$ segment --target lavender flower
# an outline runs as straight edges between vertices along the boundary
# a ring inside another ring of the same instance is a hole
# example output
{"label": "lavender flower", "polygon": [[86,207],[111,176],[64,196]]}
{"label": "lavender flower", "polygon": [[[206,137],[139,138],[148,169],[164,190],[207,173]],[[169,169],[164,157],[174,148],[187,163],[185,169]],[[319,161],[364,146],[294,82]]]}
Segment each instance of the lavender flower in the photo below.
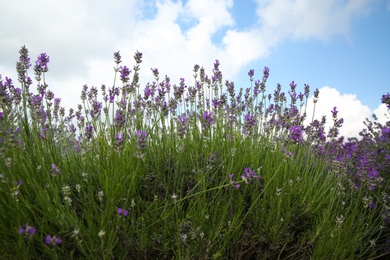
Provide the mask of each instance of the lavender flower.
{"label": "lavender flower", "polygon": [[23,227],[21,226],[18,231],[18,234],[24,234],[26,238],[31,239],[34,234],[35,234],[36,230],[35,228],[30,226],[29,224],[25,224],[25,226]]}
{"label": "lavender flower", "polygon": [[390,94],[388,93],[384,95],[382,95],[381,102],[384,104],[386,104],[387,108],[390,109]]}
{"label": "lavender flower", "polygon": [[256,122],[255,121],[255,117],[248,112],[245,116],[244,120],[245,120],[243,128],[244,134],[249,135],[252,133],[252,129],[254,126]]}
{"label": "lavender flower", "polygon": [[153,74],[156,80],[158,80],[159,76],[159,72],[157,68],[151,68]]}
{"label": "lavender flower", "polygon": [[290,140],[291,140],[298,143],[303,143],[303,133],[300,125],[296,126],[290,127],[289,132],[290,130],[289,136]]}
{"label": "lavender flower", "polygon": [[214,113],[212,112],[205,111],[203,114],[203,120],[202,125],[203,129],[207,129],[208,128],[212,125],[214,120],[213,121],[213,117]]}
{"label": "lavender flower", "polygon": [[186,115],[184,112],[178,119],[178,134],[181,139],[185,134],[186,132],[186,121],[187,123]]}
{"label": "lavender flower", "polygon": [[121,109],[117,109],[116,112],[115,116],[114,121],[115,126],[119,129],[123,127],[124,126],[126,122],[125,111],[124,111]]}
{"label": "lavender flower", "polygon": [[125,217],[128,215],[129,211],[121,208],[118,208],[117,211],[118,215],[124,218]]}
{"label": "lavender flower", "polygon": [[53,163],[52,165],[51,163],[51,168],[50,172],[53,177],[57,175],[61,174],[61,171],[58,166],[57,166]]}
{"label": "lavender flower", "polygon": [[138,150],[143,150],[145,149],[147,145],[146,146],[147,133],[145,131],[137,130],[136,133],[137,137],[136,146]]}
{"label": "lavender flower", "polygon": [[333,118],[337,118],[337,115],[339,111],[337,111],[337,107],[334,107],[332,111],[331,109],[332,116]]}
{"label": "lavender flower", "polygon": [[251,81],[253,81],[254,71],[253,69],[250,69],[248,73],[248,77],[249,76]]}
{"label": "lavender flower", "polygon": [[250,181],[254,179],[258,179],[259,177],[256,173],[255,171],[251,170],[251,168],[247,167],[249,168],[245,168],[244,173],[245,174],[241,175],[241,179],[247,184],[250,184]]}
{"label": "lavender flower", "polygon": [[31,83],[31,79],[25,77],[28,75],[26,73],[30,66],[31,66],[30,59],[28,56],[28,49],[24,46],[22,46],[19,52],[20,55],[19,60],[16,65],[16,69],[18,74],[18,79],[22,84],[26,84],[26,91]]}
{"label": "lavender flower", "polygon": [[48,69],[47,65],[50,59],[49,58],[46,53],[43,53],[39,55],[35,65],[34,69],[37,74],[39,74],[43,72],[47,72],[48,70]]}
{"label": "lavender flower", "polygon": [[374,179],[378,177],[378,173],[376,169],[371,169],[368,174],[368,176],[370,179]]}
{"label": "lavender flower", "polygon": [[131,71],[128,67],[124,66],[122,68],[122,65],[119,69],[120,75],[120,79],[124,84],[128,82],[130,78],[129,77],[129,76],[131,72]]}
{"label": "lavender flower", "polygon": [[317,103],[319,98],[319,91],[320,90],[316,89],[313,94],[314,94],[313,103]]}
{"label": "lavender flower", "polygon": [[85,127],[85,135],[87,140],[90,140],[93,136],[93,131],[94,129],[92,125],[89,125]]}
{"label": "lavender flower", "polygon": [[116,151],[120,151],[121,147],[122,149],[124,145],[124,135],[121,133],[119,133],[115,135],[114,148]]}
{"label": "lavender flower", "polygon": [[152,91],[149,87],[149,85],[147,85],[144,90],[144,99],[146,100],[151,96],[152,92]]}
{"label": "lavender flower", "polygon": [[263,74],[263,82],[264,82],[268,79],[269,75],[269,68],[268,67],[264,67]]}
{"label": "lavender flower", "polygon": [[102,107],[102,103],[97,101],[98,100],[93,100],[92,103],[92,108],[89,113],[90,113],[90,114],[93,119],[97,119],[100,116]]}
{"label": "lavender flower", "polygon": [[118,51],[116,52],[114,52],[114,60],[116,64],[120,64],[122,62],[120,52]]}
{"label": "lavender flower", "polygon": [[240,187],[240,184],[236,184],[236,183],[233,179],[234,174],[230,174],[229,176],[230,182],[231,185],[237,189]]}
{"label": "lavender flower", "polygon": [[141,63],[142,61],[142,53],[141,53],[137,51],[135,55],[134,54],[134,58],[137,64]]}
{"label": "lavender flower", "polygon": [[195,63],[193,71],[194,73],[198,73],[200,67],[197,63],[196,65]]}
{"label": "lavender flower", "polygon": [[61,244],[62,242],[61,238],[55,236],[51,237],[50,235],[47,235],[45,239],[45,243],[48,245],[55,246]]}

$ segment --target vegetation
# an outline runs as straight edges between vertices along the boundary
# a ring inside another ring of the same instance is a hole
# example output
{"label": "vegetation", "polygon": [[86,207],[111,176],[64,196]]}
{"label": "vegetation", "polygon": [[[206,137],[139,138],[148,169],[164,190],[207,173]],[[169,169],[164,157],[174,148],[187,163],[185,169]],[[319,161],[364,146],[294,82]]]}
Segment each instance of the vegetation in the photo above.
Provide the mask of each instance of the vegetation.
{"label": "vegetation", "polygon": [[[27,49],[23,45],[17,65],[19,88],[8,78],[0,79],[0,175],[0,254],[6,258],[31,259],[61,258],[82,259],[280,259],[367,259],[387,255],[390,249],[390,197],[389,193],[390,145],[390,122],[384,125],[368,120],[359,138],[344,139],[338,132],[344,121],[337,117],[337,107],[332,110],[334,125],[326,132],[325,118],[303,125],[307,115],[306,106],[311,89],[307,84],[299,94],[293,81],[286,96],[279,84],[271,95],[265,92],[270,69],[265,66],[261,80],[254,80],[254,70],[249,70],[250,88],[237,90],[232,81],[223,81],[217,60],[210,77],[201,66],[195,65],[193,85],[187,85],[184,79],[173,86],[167,76],[161,80],[157,69],[151,69],[156,81],[142,87],[138,84],[142,53],[136,52],[133,70],[121,65],[120,52],[114,53],[115,73],[113,86],[100,88],[84,86],[81,95],[82,104],[76,109],[65,110],[46,82],[49,58],[44,52],[33,66],[36,84],[27,74],[31,65]],[[390,108],[390,94],[385,94],[381,101]],[[316,89],[314,96],[317,101],[320,93]],[[34,84],[37,92],[31,91]]]}

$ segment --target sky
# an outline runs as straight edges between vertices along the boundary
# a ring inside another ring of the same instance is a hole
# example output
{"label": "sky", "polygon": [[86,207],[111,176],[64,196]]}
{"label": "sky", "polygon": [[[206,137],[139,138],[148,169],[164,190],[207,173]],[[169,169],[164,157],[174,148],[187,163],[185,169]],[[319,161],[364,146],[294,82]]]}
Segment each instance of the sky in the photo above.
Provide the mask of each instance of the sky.
{"label": "sky", "polygon": [[[115,0],[111,1],[97,0],[11,0],[0,0],[0,75],[10,77],[18,84],[15,67],[20,47],[24,44],[29,50],[31,60],[35,61],[40,53],[46,53],[50,56],[49,71],[46,76],[46,82],[57,97],[61,97],[63,106],[75,108],[80,102],[80,93],[83,85],[100,87],[102,83],[111,87],[114,81],[114,68],[113,52],[120,51],[124,65],[133,68],[135,51],[143,53],[140,75],[142,86],[153,81],[151,68],[158,68],[162,79],[167,74],[173,83],[178,84],[183,77],[188,85],[194,85],[193,66],[198,64],[206,69],[206,73],[211,75],[214,62],[218,59],[224,80],[233,80],[237,89],[250,87],[248,70],[255,69],[255,79],[261,79],[263,69],[266,65],[271,70],[267,85],[267,93],[273,93],[278,82],[287,93],[291,81],[295,81],[298,92],[304,90],[304,84],[309,84],[313,92],[317,87],[320,91],[320,99],[316,106],[315,119],[325,115],[331,123],[331,111],[336,105],[340,117],[344,117],[344,125],[340,132],[345,136],[356,136],[364,126],[362,122],[375,113],[381,123],[387,121],[385,106],[380,104],[382,95],[390,91],[390,0],[180,0]],[[313,111],[312,100],[308,101],[308,112]],[[34,75],[31,67],[30,75]]]}

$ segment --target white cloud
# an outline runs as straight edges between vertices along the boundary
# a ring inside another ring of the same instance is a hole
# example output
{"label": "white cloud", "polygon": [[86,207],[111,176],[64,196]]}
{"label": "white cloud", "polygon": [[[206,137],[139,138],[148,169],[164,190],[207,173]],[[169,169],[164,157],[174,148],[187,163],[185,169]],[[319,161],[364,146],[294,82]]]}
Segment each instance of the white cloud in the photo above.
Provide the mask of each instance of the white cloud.
{"label": "white cloud", "polygon": [[189,0],[183,8],[186,15],[196,18],[201,23],[208,26],[204,28],[208,34],[212,34],[219,29],[224,26],[231,26],[235,23],[231,14],[229,10],[233,7],[233,0],[217,0],[213,1],[207,0]]}
{"label": "white cloud", "polygon": [[390,121],[390,111],[385,104],[380,104],[373,112],[377,118],[378,122],[382,124],[384,124],[388,121]]}
{"label": "white cloud", "polygon": [[261,25],[265,31],[270,31],[281,39],[290,38],[300,39],[315,38],[326,41],[335,35],[348,35],[352,19],[358,16],[368,14],[374,1],[368,0],[350,0],[346,1],[332,0],[323,1],[301,0],[257,0],[258,4],[257,13],[260,19]]}
{"label": "white cloud", "polygon": [[[175,3],[170,1],[158,2],[156,15],[151,19],[138,21],[132,32],[133,37],[121,41],[120,49],[135,50],[140,50],[144,56],[142,67],[146,68],[141,72],[141,78],[152,80],[149,67],[157,67],[162,75],[167,74],[174,82],[178,82],[179,78],[184,77],[186,81],[192,83],[192,70],[194,65],[198,64],[206,68],[206,73],[211,73],[214,60],[219,59],[225,78],[234,79],[241,67],[250,61],[263,56],[267,51],[261,38],[249,32],[242,32],[232,29],[235,23],[229,10],[233,5],[233,1],[198,1],[190,0],[184,5],[180,2]],[[182,16],[194,21],[189,29],[183,32],[179,23]],[[220,31],[224,32],[221,45],[212,41],[214,34]],[[126,56],[134,55],[127,51]],[[210,10],[218,10],[218,12],[210,12]]]}
{"label": "white cloud", "polygon": [[[315,107],[315,112],[314,119],[320,120],[323,115],[327,117],[326,132],[333,125],[331,109],[332,111],[334,107],[337,107],[338,114],[338,118],[344,118],[344,124],[340,130],[340,134],[346,137],[358,137],[359,132],[365,128],[364,122],[366,118],[372,120],[372,114],[375,113],[379,122],[383,123],[387,121],[385,116],[386,108],[382,103],[373,113],[368,106],[362,104],[360,100],[357,99],[356,95],[352,94],[341,94],[334,88],[332,88],[327,86],[320,89],[319,99]],[[307,116],[306,125],[311,121],[314,107],[313,98],[312,96],[308,101],[307,110]]]}

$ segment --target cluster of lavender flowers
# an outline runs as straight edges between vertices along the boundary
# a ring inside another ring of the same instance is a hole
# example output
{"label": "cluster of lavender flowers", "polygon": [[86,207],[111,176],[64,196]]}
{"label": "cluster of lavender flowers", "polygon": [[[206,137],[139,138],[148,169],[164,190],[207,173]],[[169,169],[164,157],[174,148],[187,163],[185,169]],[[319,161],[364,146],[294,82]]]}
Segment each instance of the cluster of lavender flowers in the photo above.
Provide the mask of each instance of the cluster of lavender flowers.
{"label": "cluster of lavender flowers", "polygon": [[[250,182],[257,179],[260,177],[256,174],[257,173],[250,168],[248,166],[246,169],[245,167],[244,174],[239,178],[241,178],[243,182],[244,182],[248,185],[252,183]],[[240,188],[241,185],[237,183],[233,179],[234,174],[230,174],[229,176],[230,182],[231,185],[237,189]]]}
{"label": "cluster of lavender flowers", "polygon": [[[38,56],[34,69],[36,77],[38,95],[29,91],[32,81],[26,72],[31,65],[27,49],[23,46],[20,51],[20,61],[16,64],[22,89],[15,88],[11,79],[1,80],[1,95],[4,101],[4,106],[2,117],[9,119],[12,115],[12,111],[25,111],[22,119],[26,123],[31,123],[39,132],[42,140],[51,135],[54,140],[66,140],[74,150],[80,152],[86,144],[91,142],[97,134],[98,122],[105,122],[103,131],[116,133],[111,138],[115,147],[120,149],[131,135],[136,135],[138,142],[137,146],[138,150],[143,150],[145,145],[146,137],[145,133],[140,134],[139,129],[146,129],[154,123],[155,118],[162,118],[159,126],[161,132],[168,129],[165,120],[174,120],[177,127],[174,131],[182,138],[194,125],[194,121],[200,122],[202,132],[212,134],[216,128],[216,122],[224,122],[220,126],[225,128],[226,134],[234,131],[238,131],[251,138],[256,138],[264,134],[277,136],[281,133],[290,132],[290,138],[295,142],[303,142],[301,127],[304,118],[295,104],[298,99],[302,105],[309,94],[309,86],[305,85],[305,93],[295,93],[296,84],[292,81],[289,93],[291,100],[291,107],[284,106],[287,99],[279,84],[273,95],[265,95],[265,85],[269,75],[269,69],[264,67],[262,80],[254,80],[254,70],[249,71],[250,81],[254,84],[253,88],[240,89],[236,95],[233,82],[223,82],[218,59],[214,65],[213,74],[210,78],[198,64],[194,66],[195,86],[187,86],[184,79],[181,79],[180,84],[171,86],[169,76],[160,82],[158,69],[151,69],[156,81],[147,84],[142,95],[139,84],[139,72],[142,55],[138,51],[134,57],[137,64],[133,67],[134,72],[132,81],[130,81],[131,70],[125,66],[119,66],[121,59],[119,52],[114,53],[115,62],[117,66],[115,71],[119,73],[122,86],[113,86],[107,90],[106,86],[101,86],[102,101],[98,99],[99,90],[94,85],[90,88],[86,85],[82,88],[81,99],[83,104],[78,105],[78,110],[70,109],[67,116],[64,108],[60,106],[61,98],[55,98],[55,94],[48,89],[48,85],[44,80],[44,76],[48,71],[49,57],[44,53]],[[9,136],[18,136],[19,129],[9,124],[10,128],[1,130]],[[109,120],[110,110],[113,116],[113,121]],[[227,92],[222,91],[225,86]],[[10,131],[15,134],[9,135]]]}
{"label": "cluster of lavender flowers", "polygon": [[[370,181],[372,187],[378,185],[379,175],[388,168],[389,156],[387,145],[389,126],[372,123],[367,125],[367,129],[362,132],[362,140],[346,140],[338,135],[344,119],[337,117],[338,112],[336,106],[332,111],[333,126],[327,133],[325,129],[326,117],[320,121],[314,120],[307,126],[303,125],[306,115],[306,105],[310,92],[310,86],[305,84],[303,93],[295,91],[297,86],[292,80],[287,96],[278,84],[273,94],[266,94],[266,83],[269,76],[269,68],[265,67],[261,80],[254,80],[255,70],[249,70],[251,86],[245,89],[240,88],[237,93],[233,82],[227,81],[223,82],[218,60],[214,63],[213,74],[209,77],[199,65],[194,66],[194,86],[188,86],[183,78],[178,85],[172,85],[168,76],[161,80],[157,68],[151,69],[156,81],[147,84],[143,90],[140,89],[139,78],[140,65],[142,61],[142,54],[137,52],[134,57],[136,64],[132,70],[125,66],[120,65],[121,57],[119,52],[113,53],[116,66],[115,73],[119,73],[121,86],[113,86],[107,89],[105,85],[101,85],[102,100],[99,100],[99,91],[97,87],[84,85],[80,96],[83,104],[78,105],[78,110],[70,109],[66,116],[65,109],[60,106],[61,99],[55,97],[45,81],[45,75],[48,71],[49,56],[45,53],[40,54],[35,63],[34,69],[38,95],[30,91],[32,81],[27,72],[31,64],[27,49],[23,46],[20,51],[20,57],[17,63],[18,79],[22,88],[16,88],[10,78],[0,79],[0,93],[2,108],[0,115],[0,151],[4,151],[5,146],[23,146],[20,136],[21,126],[30,125],[40,133],[39,137],[44,140],[50,137],[59,146],[64,145],[58,140],[64,140],[68,145],[62,150],[71,148],[72,152],[83,152],[100,132],[109,133],[113,146],[119,152],[134,135],[136,139],[136,156],[142,159],[145,155],[149,134],[138,129],[149,129],[157,123],[160,134],[171,128],[181,139],[198,125],[202,134],[212,136],[218,126],[228,135],[233,132],[240,132],[247,138],[257,139],[266,136],[270,139],[302,145],[309,143],[315,153],[333,160],[353,162],[357,181]],[[363,146],[377,147],[375,153],[362,150],[359,159],[356,154],[357,145],[361,150]],[[389,94],[382,96],[382,102],[389,106]],[[60,173],[54,164],[50,172],[54,175]],[[319,92],[317,89],[314,93],[314,101],[318,100]],[[29,128],[25,127],[24,131],[29,134]],[[17,124],[16,120],[21,120],[23,124]],[[113,119],[109,120],[111,112]]]}
{"label": "cluster of lavender flowers", "polygon": [[[20,227],[18,231],[18,234],[23,235],[27,239],[32,239],[36,232],[36,228],[29,225],[30,224],[25,224],[25,225]],[[47,235],[45,238],[45,242],[47,245],[54,246],[60,245],[62,242],[61,238],[56,236]]]}

